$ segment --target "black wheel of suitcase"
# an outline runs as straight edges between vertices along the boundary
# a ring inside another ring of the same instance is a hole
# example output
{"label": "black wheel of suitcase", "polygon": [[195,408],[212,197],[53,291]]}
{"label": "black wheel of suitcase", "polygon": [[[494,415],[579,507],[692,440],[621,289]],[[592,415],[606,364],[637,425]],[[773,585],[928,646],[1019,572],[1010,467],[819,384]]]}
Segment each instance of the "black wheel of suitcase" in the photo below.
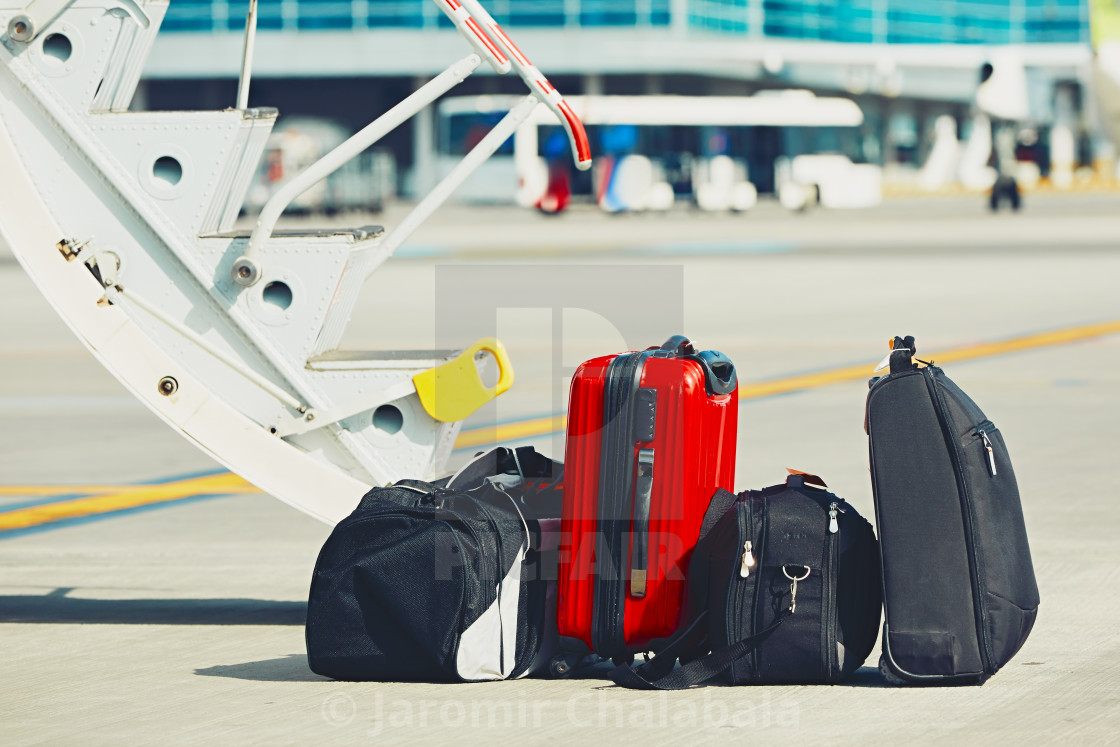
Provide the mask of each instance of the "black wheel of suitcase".
{"label": "black wheel of suitcase", "polygon": [[565,655],[559,655],[552,659],[549,666],[549,671],[551,676],[558,679],[563,679],[570,675],[573,668]]}

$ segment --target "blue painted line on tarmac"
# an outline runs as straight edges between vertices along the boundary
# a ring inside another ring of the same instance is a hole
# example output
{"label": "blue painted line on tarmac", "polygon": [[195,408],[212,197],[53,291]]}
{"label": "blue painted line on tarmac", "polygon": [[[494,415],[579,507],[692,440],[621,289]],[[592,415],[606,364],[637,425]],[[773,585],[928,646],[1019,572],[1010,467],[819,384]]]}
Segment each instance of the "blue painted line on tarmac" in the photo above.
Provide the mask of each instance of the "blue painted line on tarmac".
{"label": "blue painted line on tarmac", "polygon": [[222,468],[209,468],[204,470],[197,470],[189,472],[176,474],[170,477],[164,477],[131,483],[137,485],[158,485],[211,476],[228,473],[229,470]]}
{"label": "blue painted line on tarmac", "polygon": [[123,407],[133,407],[142,408],[143,404],[134,397],[128,396],[29,396],[22,397],[6,396],[0,398],[0,408],[7,410],[77,409],[117,409]]}
{"label": "blue painted line on tarmac", "polygon": [[[484,425],[473,425],[469,428],[462,429],[460,433],[467,433],[482,430],[495,428],[518,423],[551,418],[566,417],[566,411],[549,414],[539,414],[495,421]],[[512,439],[504,443],[513,444],[525,444],[541,438],[554,435],[563,431],[563,429],[559,429],[534,436],[528,436],[518,439]],[[476,444],[452,449],[452,453],[457,453],[469,451],[484,451],[497,445]]]}
{"label": "blue painted line on tarmac", "polygon": [[[725,256],[787,253],[797,251],[800,247],[793,242],[782,240],[732,240],[699,240],[632,246],[620,246],[606,253],[620,252],[627,254],[666,256],[699,256],[708,255]],[[478,247],[458,247],[442,244],[406,244],[395,251],[394,256],[399,258],[414,259],[446,258],[462,254],[468,255],[476,252]]]}
{"label": "blue painted line on tarmac", "polygon": [[461,433],[465,433],[513,424],[535,420],[539,420],[551,417],[563,417],[567,415],[567,411],[563,411],[550,414],[536,414],[494,421],[478,425],[472,425],[468,428],[461,429]]}
{"label": "blue painted line on tarmac", "polygon": [[470,452],[483,453],[499,445],[506,446],[521,445],[525,445],[544,438],[554,436],[555,434],[564,432],[563,428],[549,432],[507,440],[501,443],[481,444],[456,448],[452,450],[452,453]]}
{"label": "blue painted line on tarmac", "polygon": [[1058,379],[1053,382],[1054,387],[1069,388],[1084,387],[1090,384],[1089,380],[1081,379]]}
{"label": "blue painted line on tarmac", "polygon": [[405,244],[397,249],[394,253],[394,256],[400,258],[415,258],[420,259],[438,257],[446,257],[454,254],[454,249],[448,245],[428,244]]}
{"label": "blue painted line on tarmac", "polygon": [[798,247],[794,242],[778,240],[733,240],[677,242],[638,247],[631,251],[635,253],[661,255],[713,255],[766,254],[786,253],[797,251]]}

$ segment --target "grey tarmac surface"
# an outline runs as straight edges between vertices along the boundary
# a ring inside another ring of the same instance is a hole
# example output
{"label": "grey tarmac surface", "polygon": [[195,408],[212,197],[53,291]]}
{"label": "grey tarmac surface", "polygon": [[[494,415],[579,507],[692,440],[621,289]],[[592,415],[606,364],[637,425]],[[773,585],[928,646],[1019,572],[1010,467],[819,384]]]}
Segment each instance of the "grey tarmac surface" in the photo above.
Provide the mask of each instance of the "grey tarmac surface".
{"label": "grey tarmac surface", "polygon": [[[30,534],[0,536],[0,741],[6,744],[233,743],[642,743],[695,744],[758,739],[798,743],[1111,742],[1120,729],[1120,595],[1120,507],[1116,504],[1115,465],[1120,436],[1120,335],[947,365],[947,372],[978,401],[1007,438],[1020,484],[1042,600],[1037,626],[1021,652],[983,687],[894,688],[881,681],[872,660],[849,682],[839,686],[713,687],[668,695],[620,691],[599,677],[461,685],[338,683],[316,676],[305,665],[302,623],[308,580],[327,527],[262,494],[208,498]],[[551,219],[510,209],[450,207],[418,234],[413,249],[374,277],[345,340],[350,347],[425,347],[444,335],[471,340],[494,330],[462,329],[435,309],[462,265],[514,273],[546,290],[564,272],[622,279],[654,266],[669,274],[684,311],[680,329],[733,357],[746,383],[876,360],[893,333],[915,334],[923,353],[1120,318],[1120,195],[1030,196],[1022,215],[987,215],[978,197],[894,200],[871,212],[788,215],[767,204],[748,217],[705,216],[679,210],[667,216],[605,216],[588,209]],[[163,480],[217,468],[131,399],[70,334],[4,248],[0,251],[0,485],[119,484]],[[818,473],[868,517],[873,514],[862,423],[865,382],[855,381],[741,403],[737,483],[740,489],[778,482],[788,466]],[[578,307],[578,293],[557,324],[549,309],[498,306],[495,324],[517,367],[516,387],[467,424],[542,416],[563,407],[563,368],[627,342],[607,318]],[[542,435],[531,442],[559,454],[563,437]],[[457,292],[503,295],[502,287],[472,287]],[[0,512],[26,499],[0,496]]]}

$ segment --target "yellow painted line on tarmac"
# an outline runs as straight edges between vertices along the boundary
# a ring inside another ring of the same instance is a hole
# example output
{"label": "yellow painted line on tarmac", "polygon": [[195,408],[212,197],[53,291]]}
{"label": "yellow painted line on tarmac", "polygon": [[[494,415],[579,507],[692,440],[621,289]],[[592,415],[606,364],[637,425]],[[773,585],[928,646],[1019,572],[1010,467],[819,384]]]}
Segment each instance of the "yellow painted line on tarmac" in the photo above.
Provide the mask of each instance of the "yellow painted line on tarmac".
{"label": "yellow painted line on tarmac", "polygon": [[741,384],[739,388],[739,396],[741,400],[747,400],[821,387],[836,383],[869,378],[876,363],[872,362],[819,372],[775,379],[761,382]]}
{"label": "yellow painted line on tarmac", "polygon": [[563,415],[556,415],[494,426],[485,426],[463,431],[454,444],[454,448],[459,449],[502,442],[534,437],[565,430],[567,418]]}
{"label": "yellow painted line on tarmac", "polygon": [[[20,509],[0,514],[0,531],[26,528],[60,520],[95,515],[201,495],[216,495],[250,493],[256,493],[260,490],[233,473],[221,473],[160,484],[130,486],[111,492]],[[74,493],[74,486],[57,486]]]}
{"label": "yellow painted line on tarmac", "polygon": [[[0,531],[25,528],[70,518],[78,518],[197,496],[257,493],[258,489],[232,473],[222,473],[152,485],[108,486],[85,485],[0,486],[0,495],[43,496],[81,494],[82,497],[0,513]],[[1120,319],[1096,324],[1083,325],[931,353],[922,353],[920,357],[940,363],[952,363],[1077,342],[1120,333]],[[822,387],[833,384],[870,378],[875,363],[870,363],[740,385],[739,398],[746,400]],[[455,444],[455,448],[468,448],[543,436],[564,430],[566,423],[565,415],[554,415],[495,426],[480,427],[462,432]]]}
{"label": "yellow painted line on tarmac", "polygon": [[[927,354],[920,351],[920,357],[941,364],[959,362],[1063,344],[1067,344],[1120,333],[1120,319],[1099,323],[1070,327],[1052,331],[1021,336],[999,341],[965,346]],[[812,389],[843,382],[869,379],[877,361],[823,371],[740,385],[739,394],[741,401]],[[458,449],[543,436],[563,430],[566,426],[566,418],[560,415],[493,426],[487,426],[463,431],[454,445]]]}
{"label": "yellow painted line on tarmac", "polygon": [[[938,364],[953,363],[1087,340],[1098,337],[1120,333],[1120,320],[1104,322],[1021,336],[1001,341],[977,344],[926,354],[919,347],[919,357]],[[782,378],[741,386],[739,393],[741,399],[752,399],[810,389],[837,383],[871,378],[876,362],[856,365],[821,372]]]}
{"label": "yellow painted line on tarmac", "polygon": [[938,363],[949,363],[999,355],[1031,349],[1072,343],[1120,333],[1120,319],[1095,324],[1083,325],[1013,338],[1007,340],[958,348],[934,354],[933,359]]}

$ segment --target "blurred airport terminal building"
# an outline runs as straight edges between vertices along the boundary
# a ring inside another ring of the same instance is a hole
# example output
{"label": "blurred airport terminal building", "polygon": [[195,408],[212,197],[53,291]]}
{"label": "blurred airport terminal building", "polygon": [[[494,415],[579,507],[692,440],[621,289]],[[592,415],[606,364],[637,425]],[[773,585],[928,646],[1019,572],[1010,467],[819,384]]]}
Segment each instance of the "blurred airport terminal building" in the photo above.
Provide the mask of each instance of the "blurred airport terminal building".
{"label": "blurred airport terminal building", "polygon": [[[1091,0],[490,0],[483,4],[560,90],[569,96],[773,96],[793,90],[852,100],[863,114],[859,124],[813,127],[782,123],[683,125],[615,132],[607,126],[589,128],[598,153],[639,153],[656,162],[659,174],[680,194],[684,171],[696,174],[696,159],[730,155],[760,194],[775,193],[795,156],[829,153],[878,168],[883,188],[984,187],[968,171],[987,168],[992,138],[973,132],[1002,117],[1016,124],[1016,153],[1026,181],[1070,188],[1091,179],[1091,169],[1115,178],[1115,152],[1102,134],[1092,88],[1094,56],[1090,19]],[[432,0],[260,0],[250,105],[278,107],[281,135],[287,121],[318,129],[332,142],[366,124],[469,50]],[[234,105],[248,0],[173,0],[147,68],[138,106],[153,109],[218,108]],[[421,191],[440,175],[441,159],[463,154],[479,127],[496,120],[504,96],[525,90],[515,75],[499,76],[486,69],[451,92],[461,104],[434,109],[385,138],[362,168],[375,171],[389,192],[397,184],[406,194]],[[1008,89],[1006,114],[976,106],[983,64],[994,65],[992,79]],[[546,158],[550,139],[543,129],[539,150]],[[592,189],[576,181],[574,191]]]}

